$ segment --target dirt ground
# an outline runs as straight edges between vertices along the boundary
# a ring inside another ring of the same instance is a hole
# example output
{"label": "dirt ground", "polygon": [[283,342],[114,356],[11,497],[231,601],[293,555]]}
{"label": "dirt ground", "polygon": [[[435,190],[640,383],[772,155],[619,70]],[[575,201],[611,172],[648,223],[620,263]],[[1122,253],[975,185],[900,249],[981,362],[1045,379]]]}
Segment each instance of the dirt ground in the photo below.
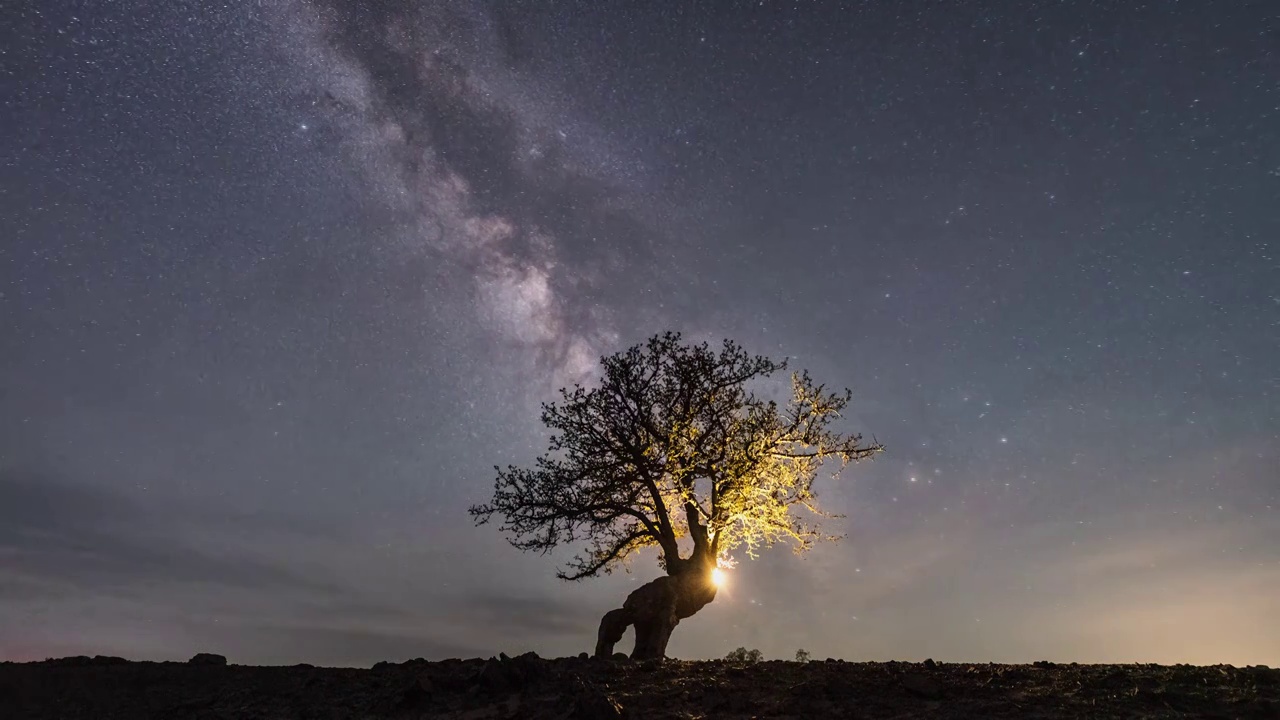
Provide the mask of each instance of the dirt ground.
{"label": "dirt ground", "polygon": [[530,654],[513,658],[380,663],[371,669],[249,666],[210,664],[130,662],[116,658],[71,658],[26,664],[0,663],[0,719],[218,718],[465,718],[469,720],[667,718],[1172,718],[1280,720],[1280,671],[1261,667],[1121,665],[856,663],[838,661],[734,663],[725,661],[544,660]]}

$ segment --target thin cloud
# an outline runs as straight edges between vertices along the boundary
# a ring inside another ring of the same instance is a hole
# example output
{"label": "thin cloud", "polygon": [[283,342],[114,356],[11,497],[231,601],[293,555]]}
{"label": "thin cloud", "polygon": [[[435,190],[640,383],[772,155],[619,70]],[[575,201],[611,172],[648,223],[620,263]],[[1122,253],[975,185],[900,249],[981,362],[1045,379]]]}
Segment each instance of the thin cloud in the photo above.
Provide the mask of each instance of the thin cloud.
{"label": "thin cloud", "polygon": [[44,587],[95,591],[152,583],[205,583],[218,586],[257,589],[286,588],[315,593],[342,593],[342,588],[329,582],[299,574],[282,563],[274,563],[263,557],[221,552],[190,543],[191,521],[215,519],[171,512],[156,514],[118,493],[65,481],[44,473],[9,468],[0,471],[0,549],[5,553],[10,575],[24,578],[28,588]]}

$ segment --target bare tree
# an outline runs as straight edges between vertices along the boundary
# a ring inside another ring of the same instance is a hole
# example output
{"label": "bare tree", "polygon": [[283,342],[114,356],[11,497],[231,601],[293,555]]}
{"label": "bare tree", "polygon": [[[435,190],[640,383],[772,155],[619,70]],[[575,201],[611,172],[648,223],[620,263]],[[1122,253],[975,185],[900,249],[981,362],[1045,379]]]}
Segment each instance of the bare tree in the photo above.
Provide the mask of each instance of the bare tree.
{"label": "bare tree", "polygon": [[676,625],[715,599],[719,567],[736,547],[753,557],[760,548],[790,540],[798,553],[827,538],[812,519],[829,516],[818,509],[812,487],[819,468],[830,459],[840,465],[872,457],[884,447],[830,429],[850,400],[850,392],[828,393],[804,372],[792,375],[792,398],[783,405],[758,398],[747,385],[786,370],[786,363],[748,354],[728,339],[717,353],[706,344],[685,345],[678,333],[666,333],[601,360],[604,373],[599,385],[561,390],[561,402],[544,404],[540,420],[553,432],[547,453],[537,458],[532,468],[499,468],[492,500],[469,509],[478,526],[498,515],[513,547],[546,553],[567,543],[585,540],[589,546],[557,575],[575,581],[611,572],[643,548],[656,546],[665,575],[631,592],[621,608],[606,613],[600,624],[596,655],[607,656],[631,624],[637,629],[633,658],[661,658]]}

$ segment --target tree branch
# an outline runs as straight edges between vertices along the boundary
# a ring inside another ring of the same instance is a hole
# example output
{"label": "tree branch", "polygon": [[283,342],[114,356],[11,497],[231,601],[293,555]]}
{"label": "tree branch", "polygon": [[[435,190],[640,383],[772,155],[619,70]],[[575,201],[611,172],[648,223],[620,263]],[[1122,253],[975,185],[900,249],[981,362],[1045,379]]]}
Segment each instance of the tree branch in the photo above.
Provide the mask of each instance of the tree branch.
{"label": "tree branch", "polygon": [[558,579],[569,581],[578,581],[596,575],[616,560],[635,542],[643,537],[644,533],[634,532],[618,540],[609,551],[597,556],[593,563],[575,558],[575,562],[571,563],[571,567],[576,567],[580,570],[573,574],[558,570],[556,574]]}

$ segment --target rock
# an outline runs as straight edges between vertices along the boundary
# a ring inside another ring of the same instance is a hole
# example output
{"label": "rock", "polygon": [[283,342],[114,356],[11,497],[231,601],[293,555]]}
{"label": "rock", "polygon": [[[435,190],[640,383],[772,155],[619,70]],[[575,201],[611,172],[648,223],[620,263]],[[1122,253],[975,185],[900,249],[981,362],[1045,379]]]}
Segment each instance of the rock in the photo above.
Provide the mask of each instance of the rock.
{"label": "rock", "polygon": [[1022,666],[1017,666],[1000,669],[996,671],[994,677],[1009,682],[1020,682],[1027,681],[1035,677],[1035,674],[1027,668]]}
{"label": "rock", "polygon": [[1049,661],[1040,660],[1042,661],[1035,661],[1033,664],[1034,667],[1047,669],[1056,667],[1056,663]]}
{"label": "rock", "polygon": [[578,654],[577,658],[580,660],[586,660],[590,658],[590,654],[586,652],[582,652]]}
{"label": "rock", "polygon": [[546,665],[536,653],[528,652],[509,660],[505,665],[508,676],[513,685],[521,688],[544,678],[547,674],[548,669]]}
{"label": "rock", "polygon": [[932,658],[927,658],[923,663],[924,667],[929,668],[927,669],[932,669],[936,668],[937,664]]}
{"label": "rock", "polygon": [[99,666],[126,665],[131,663],[126,659],[113,656],[105,656],[99,655],[94,657],[84,656],[73,656],[62,658],[53,658],[45,660],[44,663],[52,665],[67,666]]}
{"label": "rock", "polygon": [[523,714],[519,714],[520,702],[518,698],[512,697],[504,701],[465,711],[456,716],[459,720],[502,720],[508,718],[523,717]]}
{"label": "rock", "polygon": [[568,717],[572,720],[619,720],[625,717],[624,709],[618,702],[601,689],[578,680],[578,684],[573,702],[572,710]]}
{"label": "rock", "polygon": [[121,665],[125,665],[129,664],[129,661],[123,658],[114,656],[107,656],[97,655],[92,658],[88,664],[99,666]]}
{"label": "rock", "polygon": [[518,691],[545,678],[549,669],[536,653],[529,652],[513,658],[501,652],[498,659],[487,660],[471,680],[475,687],[488,691]]}
{"label": "rock", "polygon": [[188,660],[188,664],[192,665],[209,666],[223,666],[227,665],[227,661],[226,657],[221,655],[208,653],[199,653]]}
{"label": "rock", "polygon": [[925,699],[938,699],[942,692],[941,684],[926,676],[918,674],[909,674],[902,677],[900,682],[903,689],[910,694]]}
{"label": "rock", "polygon": [[1256,686],[1270,687],[1280,684],[1280,671],[1273,670],[1266,666],[1262,665],[1253,667],[1250,673]]}
{"label": "rock", "polygon": [[1272,700],[1260,698],[1252,703],[1251,713],[1248,717],[1260,720],[1274,720],[1280,717],[1280,700]]}
{"label": "rock", "polygon": [[380,714],[399,714],[420,709],[430,702],[435,691],[434,683],[424,674],[411,681],[398,691],[385,698],[376,708]]}
{"label": "rock", "polygon": [[500,691],[509,689],[511,682],[507,672],[500,661],[491,660],[485,663],[473,678],[473,686],[486,691]]}
{"label": "rock", "polygon": [[787,690],[785,697],[778,698],[780,707],[793,717],[812,718],[833,716],[832,709],[833,702],[847,701],[850,705],[852,693],[840,683],[830,678],[822,680],[811,679],[803,681]]}
{"label": "rock", "polygon": [[615,653],[611,656],[614,661],[624,662],[630,659],[625,653]]}
{"label": "rock", "polygon": [[742,692],[731,692],[726,696],[722,696],[714,706],[714,710],[719,714],[730,715],[738,715],[749,714],[757,705],[750,696]]}
{"label": "rock", "polygon": [[51,664],[75,666],[78,665],[87,665],[91,663],[91,658],[87,656],[71,656],[66,658],[52,659],[45,661]]}

